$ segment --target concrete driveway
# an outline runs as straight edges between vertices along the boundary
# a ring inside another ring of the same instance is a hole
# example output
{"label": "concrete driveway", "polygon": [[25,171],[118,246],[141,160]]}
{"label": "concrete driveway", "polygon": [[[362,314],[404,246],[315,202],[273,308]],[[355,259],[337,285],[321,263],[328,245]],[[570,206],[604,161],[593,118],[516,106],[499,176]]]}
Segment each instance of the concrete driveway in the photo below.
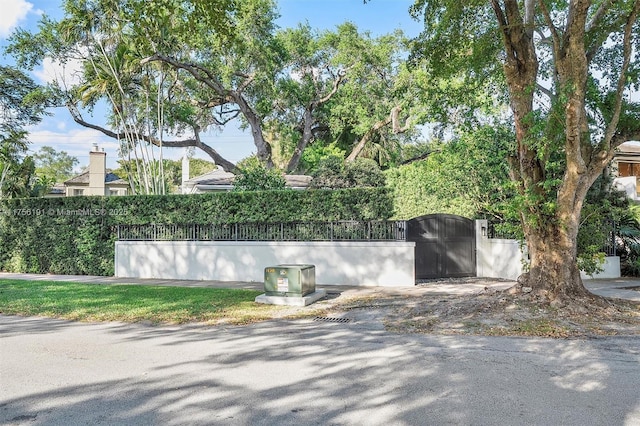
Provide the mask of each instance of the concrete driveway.
{"label": "concrete driveway", "polygon": [[5,425],[376,425],[640,425],[640,337],[572,340],[405,335],[386,333],[379,323],[360,320],[344,323],[311,320],[274,321],[243,327],[214,327],[192,326],[159,327],[115,323],[83,324],[47,319],[0,316],[0,424]]}

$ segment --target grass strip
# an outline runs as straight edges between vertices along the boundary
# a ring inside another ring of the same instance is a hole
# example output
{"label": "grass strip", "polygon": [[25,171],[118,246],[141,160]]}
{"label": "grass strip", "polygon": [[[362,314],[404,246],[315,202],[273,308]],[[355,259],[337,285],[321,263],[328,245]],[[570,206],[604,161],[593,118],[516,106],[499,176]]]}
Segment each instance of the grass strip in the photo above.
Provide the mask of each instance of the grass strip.
{"label": "grass strip", "polygon": [[16,280],[0,280],[0,315],[41,316],[88,322],[105,321],[142,322],[180,324],[189,322],[208,323],[228,322],[234,324],[241,324],[268,319],[284,307],[254,303],[255,297],[263,292],[257,290],[129,285],[103,285],[66,282]]}

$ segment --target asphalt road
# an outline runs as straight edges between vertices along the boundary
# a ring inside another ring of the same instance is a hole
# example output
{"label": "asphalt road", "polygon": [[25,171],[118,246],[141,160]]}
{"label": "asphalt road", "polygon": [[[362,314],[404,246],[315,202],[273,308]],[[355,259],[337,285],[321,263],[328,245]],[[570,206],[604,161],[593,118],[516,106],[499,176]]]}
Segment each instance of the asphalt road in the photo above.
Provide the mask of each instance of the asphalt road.
{"label": "asphalt road", "polygon": [[396,425],[640,425],[640,337],[567,340],[407,335],[386,333],[378,322],[361,319],[347,323],[305,321],[272,321],[244,327],[162,326],[112,323],[82,324],[57,320],[0,316],[0,425],[15,425]]}

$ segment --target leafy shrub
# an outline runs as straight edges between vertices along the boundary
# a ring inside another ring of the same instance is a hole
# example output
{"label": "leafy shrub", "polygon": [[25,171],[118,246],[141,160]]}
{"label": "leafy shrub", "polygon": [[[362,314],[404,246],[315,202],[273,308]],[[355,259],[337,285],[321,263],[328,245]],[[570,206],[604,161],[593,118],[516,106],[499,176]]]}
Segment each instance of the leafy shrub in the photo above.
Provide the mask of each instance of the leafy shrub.
{"label": "leafy shrub", "polygon": [[286,222],[354,220],[386,220],[392,215],[392,202],[386,189],[370,189],[320,190],[298,191],[294,190],[217,193],[186,195],[163,195],[112,197],[75,197],[5,200],[0,202],[0,270],[19,272],[70,274],[113,275],[114,244],[116,239],[116,225],[120,224],[181,223],[216,224],[254,222]]}
{"label": "leafy shrub", "polygon": [[234,191],[257,191],[280,190],[285,189],[286,181],[282,173],[276,169],[269,169],[256,159],[256,161],[245,161],[245,163],[239,165],[239,172],[234,179]]}
{"label": "leafy shrub", "polygon": [[381,187],[385,185],[385,177],[376,162],[370,159],[359,158],[352,162],[346,162],[341,158],[332,156],[321,160],[316,171],[312,174],[313,179],[309,185],[314,188],[329,189],[364,187]]}

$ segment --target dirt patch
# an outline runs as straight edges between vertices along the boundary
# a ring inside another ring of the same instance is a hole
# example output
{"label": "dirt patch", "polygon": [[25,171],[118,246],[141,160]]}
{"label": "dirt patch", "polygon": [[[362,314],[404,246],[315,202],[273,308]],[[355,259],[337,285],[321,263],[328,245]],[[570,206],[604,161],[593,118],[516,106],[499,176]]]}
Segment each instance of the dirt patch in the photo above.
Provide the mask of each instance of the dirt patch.
{"label": "dirt patch", "polygon": [[378,313],[378,317],[388,330],[403,333],[423,333],[445,335],[537,336],[559,338],[611,335],[640,335],[640,303],[615,299],[601,299],[600,307],[556,307],[541,303],[534,296],[520,293],[514,294],[504,290],[492,290],[487,288],[479,293],[453,296],[440,296],[435,297],[431,294],[421,294],[409,296],[390,296],[368,297],[364,299],[353,299],[334,305],[333,310],[343,311],[374,310]]}

